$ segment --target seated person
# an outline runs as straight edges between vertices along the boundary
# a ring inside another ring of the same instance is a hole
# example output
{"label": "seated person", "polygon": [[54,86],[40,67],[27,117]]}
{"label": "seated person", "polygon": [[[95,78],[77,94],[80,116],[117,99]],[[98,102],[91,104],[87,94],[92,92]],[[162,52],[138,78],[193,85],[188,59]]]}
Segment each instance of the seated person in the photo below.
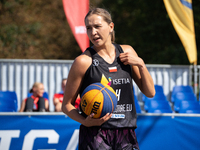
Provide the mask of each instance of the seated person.
{"label": "seated person", "polygon": [[44,85],[42,83],[36,82],[33,85],[31,91],[30,89],[30,93],[32,93],[32,95],[30,97],[26,98],[22,101],[21,107],[19,111],[20,112],[42,112],[49,111],[49,104],[48,99],[47,99],[43,97],[42,98],[44,91]]}
{"label": "seated person", "polygon": [[[67,81],[67,79],[63,79],[62,81],[61,88],[62,86],[62,91],[59,93],[54,94],[53,101],[55,108],[55,112],[62,112],[61,108],[64,95],[64,92]],[[78,96],[74,106],[78,109],[79,108],[80,98],[79,96]]]}

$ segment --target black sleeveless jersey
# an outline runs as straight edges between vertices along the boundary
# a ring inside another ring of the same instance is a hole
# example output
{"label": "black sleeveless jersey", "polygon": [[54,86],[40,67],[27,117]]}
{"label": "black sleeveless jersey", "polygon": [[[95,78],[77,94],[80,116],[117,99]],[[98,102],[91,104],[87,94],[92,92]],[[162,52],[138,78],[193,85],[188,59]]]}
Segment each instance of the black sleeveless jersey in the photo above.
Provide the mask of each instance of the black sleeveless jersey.
{"label": "black sleeveless jersey", "polygon": [[[112,117],[106,122],[102,125],[102,127],[109,128],[117,128],[128,127],[132,127],[136,128],[136,120],[137,118],[135,106],[133,93],[132,74],[131,66],[129,65],[125,65],[120,61],[119,56],[120,53],[124,53],[120,45],[116,44],[114,44],[116,52],[116,57],[113,63],[111,64],[107,63],[93,48],[90,48],[86,49],[90,51],[92,59],[92,63],[88,69],[87,70],[83,79],[80,91],[80,95],[81,95],[84,89],[89,85],[93,83],[99,82],[109,84],[115,91],[118,98],[118,100],[116,108],[113,113]],[[84,117],[85,116],[83,112],[81,113]]]}

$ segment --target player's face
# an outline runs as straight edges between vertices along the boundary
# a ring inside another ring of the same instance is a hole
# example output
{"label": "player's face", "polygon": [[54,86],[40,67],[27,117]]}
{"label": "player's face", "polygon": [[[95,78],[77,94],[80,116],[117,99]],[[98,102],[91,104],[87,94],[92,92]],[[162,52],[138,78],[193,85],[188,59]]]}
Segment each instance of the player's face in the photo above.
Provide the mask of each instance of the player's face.
{"label": "player's face", "polygon": [[101,16],[94,14],[92,15],[91,15],[87,17],[85,22],[87,31],[87,34],[90,40],[94,45],[95,47],[99,47],[108,42],[111,42],[111,33],[113,30],[114,24],[112,23],[109,24],[105,21],[104,20]]}
{"label": "player's face", "polygon": [[44,88],[43,84],[39,84],[37,88],[36,87],[36,92],[38,96],[42,97],[44,92]]}

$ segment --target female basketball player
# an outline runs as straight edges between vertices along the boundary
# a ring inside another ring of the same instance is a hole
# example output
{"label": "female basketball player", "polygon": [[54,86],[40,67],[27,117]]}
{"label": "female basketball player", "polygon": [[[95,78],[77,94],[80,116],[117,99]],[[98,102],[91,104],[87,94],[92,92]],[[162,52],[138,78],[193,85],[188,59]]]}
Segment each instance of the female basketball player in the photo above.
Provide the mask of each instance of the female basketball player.
{"label": "female basketball player", "polygon": [[[134,150],[132,149],[139,150],[139,148],[134,130],[136,129],[136,111],[134,103],[132,79],[133,79],[140,89],[146,96],[151,97],[155,96],[155,91],[153,81],[147,69],[143,60],[139,57],[131,46],[114,44],[114,24],[108,11],[99,7],[88,12],[85,18],[85,23],[88,37],[93,44],[93,46],[89,48],[82,54],[76,58],[70,70],[66,86],[62,108],[63,112],[73,119],[82,124],[80,127],[79,142],[79,150],[100,150],[98,149],[106,150]],[[94,119],[92,114],[89,116],[85,116],[84,113],[79,113],[73,105],[76,99],[77,95],[82,93],[85,88],[92,83],[100,82],[106,79],[110,82],[118,97],[118,102],[115,111],[111,114],[107,114],[103,117],[99,119]],[[112,68],[115,68],[113,72]]]}

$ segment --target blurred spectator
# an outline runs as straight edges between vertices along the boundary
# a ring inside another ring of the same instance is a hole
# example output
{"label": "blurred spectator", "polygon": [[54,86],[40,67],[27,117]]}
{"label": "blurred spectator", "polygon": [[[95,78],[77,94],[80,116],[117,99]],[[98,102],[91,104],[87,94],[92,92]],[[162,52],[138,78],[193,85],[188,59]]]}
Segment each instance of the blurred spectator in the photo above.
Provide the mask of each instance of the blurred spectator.
{"label": "blurred spectator", "polygon": [[[53,102],[55,107],[55,112],[62,112],[61,108],[63,100],[65,87],[67,82],[67,81],[66,77],[65,79],[63,79],[61,84],[62,88],[62,91],[58,93],[55,93],[53,98]],[[74,106],[78,109],[79,108],[80,98],[79,96],[78,96]]]}
{"label": "blurred spectator", "polygon": [[19,111],[20,112],[42,112],[49,111],[49,104],[48,99],[47,99],[43,97],[42,98],[44,91],[44,85],[42,83],[36,82],[35,82],[32,87],[30,91],[31,94],[32,92],[32,95],[30,97],[26,98],[22,101],[21,107]]}

